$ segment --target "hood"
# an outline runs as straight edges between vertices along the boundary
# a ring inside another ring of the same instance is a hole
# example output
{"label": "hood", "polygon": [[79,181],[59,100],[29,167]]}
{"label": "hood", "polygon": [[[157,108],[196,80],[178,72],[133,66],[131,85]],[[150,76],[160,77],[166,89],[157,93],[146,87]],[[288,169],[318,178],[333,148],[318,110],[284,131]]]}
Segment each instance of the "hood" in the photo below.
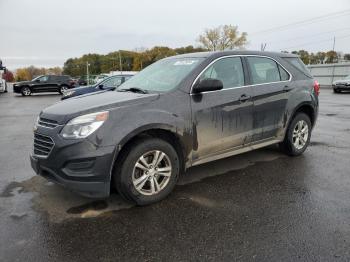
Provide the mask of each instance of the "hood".
{"label": "hood", "polygon": [[350,79],[345,79],[341,80],[337,80],[332,83],[334,84],[350,84]]}
{"label": "hood", "polygon": [[57,121],[60,124],[64,124],[70,119],[80,115],[124,106],[131,106],[137,104],[148,103],[158,98],[160,94],[143,94],[128,92],[117,92],[113,91],[111,92],[105,92],[88,94],[88,95],[74,97],[57,103],[46,108],[41,112],[40,116]]}
{"label": "hood", "polygon": [[20,82],[15,82],[14,85],[24,85],[31,84],[34,82],[30,81],[22,81]]}

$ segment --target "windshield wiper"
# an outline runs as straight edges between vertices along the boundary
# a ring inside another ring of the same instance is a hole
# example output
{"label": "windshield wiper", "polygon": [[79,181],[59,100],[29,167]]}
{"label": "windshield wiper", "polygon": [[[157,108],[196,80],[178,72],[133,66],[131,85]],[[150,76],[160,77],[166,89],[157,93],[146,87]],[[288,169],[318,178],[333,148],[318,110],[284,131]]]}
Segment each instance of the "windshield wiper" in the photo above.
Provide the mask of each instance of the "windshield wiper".
{"label": "windshield wiper", "polygon": [[146,90],[135,87],[130,87],[132,88],[124,89],[119,89],[116,91],[125,92],[129,92],[127,91],[131,92],[138,93],[146,94],[149,92]]}

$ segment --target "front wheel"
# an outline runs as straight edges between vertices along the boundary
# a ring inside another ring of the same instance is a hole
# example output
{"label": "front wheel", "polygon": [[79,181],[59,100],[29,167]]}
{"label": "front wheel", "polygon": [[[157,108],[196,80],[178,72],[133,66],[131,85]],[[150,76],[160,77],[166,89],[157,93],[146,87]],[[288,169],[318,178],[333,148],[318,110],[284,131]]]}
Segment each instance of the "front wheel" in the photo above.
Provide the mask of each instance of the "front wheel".
{"label": "front wheel", "polygon": [[21,92],[22,96],[30,96],[31,94],[31,89],[28,87],[22,87]]}
{"label": "front wheel", "polygon": [[296,156],[301,155],[305,151],[308,146],[310,142],[311,134],[311,130],[312,128],[310,118],[306,114],[302,113],[298,113],[294,118],[288,127],[286,135],[284,141],[280,145],[282,150],[287,154],[291,156]]}
{"label": "front wheel", "polygon": [[340,90],[336,89],[333,89],[334,93],[340,93]]}
{"label": "front wheel", "polygon": [[123,155],[123,157],[120,162],[116,163],[119,167],[114,171],[114,181],[117,189],[121,196],[127,200],[134,202],[140,206],[152,204],[161,200],[168,196],[175,186],[178,179],[180,167],[178,154],[172,145],[163,140],[154,138],[140,140],[130,147]]}

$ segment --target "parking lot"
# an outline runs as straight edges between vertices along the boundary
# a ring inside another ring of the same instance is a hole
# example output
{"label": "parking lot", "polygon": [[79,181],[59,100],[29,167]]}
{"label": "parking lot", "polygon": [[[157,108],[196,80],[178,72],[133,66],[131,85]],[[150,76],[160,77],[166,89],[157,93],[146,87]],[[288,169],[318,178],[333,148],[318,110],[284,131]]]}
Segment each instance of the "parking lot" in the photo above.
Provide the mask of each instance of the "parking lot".
{"label": "parking lot", "polygon": [[26,97],[14,94],[10,88],[9,93],[0,95],[0,261],[107,261],[252,261],[350,261],[350,94],[335,94],[329,89],[321,89],[319,118],[311,140],[311,145],[301,157],[291,158],[281,154],[276,146],[236,156],[193,168],[183,175],[173,193],[165,201],[146,207],[135,207],[125,202],[115,193],[107,200],[91,200],[74,194],[35,175],[30,166],[29,157],[32,146],[32,130],[34,121],[41,109],[60,100],[60,94],[38,94]]}

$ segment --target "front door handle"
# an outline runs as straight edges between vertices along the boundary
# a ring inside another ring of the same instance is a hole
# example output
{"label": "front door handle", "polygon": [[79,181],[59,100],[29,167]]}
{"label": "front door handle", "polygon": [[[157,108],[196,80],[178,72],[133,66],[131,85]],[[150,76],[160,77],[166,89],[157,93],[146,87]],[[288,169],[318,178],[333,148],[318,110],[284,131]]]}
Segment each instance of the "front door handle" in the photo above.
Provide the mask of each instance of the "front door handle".
{"label": "front door handle", "polygon": [[252,97],[245,94],[241,95],[241,97],[239,99],[239,101],[243,103],[244,102],[245,102],[251,98]]}

